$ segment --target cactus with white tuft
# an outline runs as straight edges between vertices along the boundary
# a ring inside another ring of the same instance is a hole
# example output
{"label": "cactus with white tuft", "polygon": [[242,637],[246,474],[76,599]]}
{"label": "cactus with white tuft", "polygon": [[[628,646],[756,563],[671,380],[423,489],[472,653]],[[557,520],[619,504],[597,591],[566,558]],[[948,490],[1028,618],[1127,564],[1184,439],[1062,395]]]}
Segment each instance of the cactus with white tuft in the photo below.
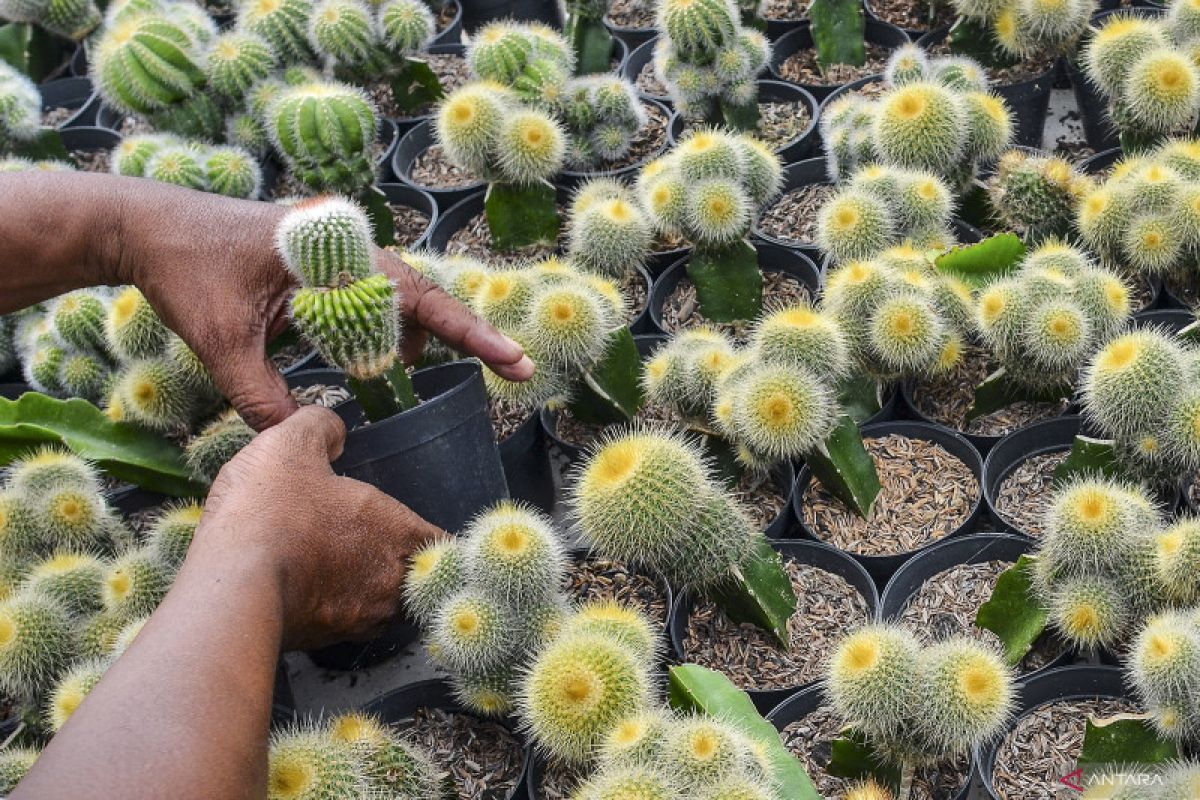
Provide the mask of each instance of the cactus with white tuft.
{"label": "cactus with white tuft", "polygon": [[28,78],[6,63],[0,63],[0,150],[6,150],[16,143],[34,139],[41,130],[41,95],[35,84]]}
{"label": "cactus with white tuft", "polygon": [[1085,32],[1095,6],[1088,0],[950,0],[958,19],[947,38],[952,52],[965,54],[985,60],[989,66],[1010,66],[1032,58],[1062,55],[1071,52]]}

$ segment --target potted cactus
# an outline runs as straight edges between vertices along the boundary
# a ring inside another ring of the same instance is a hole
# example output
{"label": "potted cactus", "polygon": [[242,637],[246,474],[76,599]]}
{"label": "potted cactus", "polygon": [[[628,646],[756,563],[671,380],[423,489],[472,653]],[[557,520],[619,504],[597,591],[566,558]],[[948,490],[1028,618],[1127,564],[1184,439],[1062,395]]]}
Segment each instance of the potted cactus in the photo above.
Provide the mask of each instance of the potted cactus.
{"label": "potted cactus", "polygon": [[212,146],[200,141],[185,139],[168,134],[152,134],[126,137],[112,153],[110,163],[113,173],[133,177],[141,177],[198,190],[247,199],[258,199],[263,185],[262,166],[252,154],[240,147],[230,146]]}
{"label": "potted cactus", "polygon": [[1075,0],[1066,4],[1044,3],[1033,0],[994,3],[977,0],[951,0],[958,18],[944,35],[952,52],[976,59],[990,67],[1012,66],[1026,61],[1057,57],[1071,50],[1083,34],[1095,7],[1093,0]]}
{"label": "potted cactus", "polygon": [[1163,20],[1122,14],[1110,16],[1091,37],[1082,55],[1085,76],[1109,98],[1109,118],[1119,132],[1122,146],[1130,153],[1152,148],[1165,137],[1190,133],[1196,125],[1200,109],[1200,72],[1188,55],[1198,34],[1196,11],[1185,2],[1172,2],[1169,14]]}
{"label": "potted cactus", "polygon": [[998,161],[995,174],[987,183],[990,205],[1005,229],[1017,232],[1031,246],[1048,240],[1069,238],[1072,234],[1075,212],[1080,200],[1095,189],[1093,181],[1065,159],[1035,154],[1019,149],[1010,149]]}
{"label": "potted cactus", "polygon": [[0,154],[12,154],[36,160],[49,159],[67,160],[67,154],[57,131],[42,124],[42,96],[36,85],[27,77],[5,62],[0,61]]}
{"label": "potted cactus", "polygon": [[609,72],[614,45],[614,38],[604,23],[604,17],[608,10],[608,0],[571,0],[565,4],[566,12],[564,30],[571,43],[575,58],[577,71],[580,75]]}

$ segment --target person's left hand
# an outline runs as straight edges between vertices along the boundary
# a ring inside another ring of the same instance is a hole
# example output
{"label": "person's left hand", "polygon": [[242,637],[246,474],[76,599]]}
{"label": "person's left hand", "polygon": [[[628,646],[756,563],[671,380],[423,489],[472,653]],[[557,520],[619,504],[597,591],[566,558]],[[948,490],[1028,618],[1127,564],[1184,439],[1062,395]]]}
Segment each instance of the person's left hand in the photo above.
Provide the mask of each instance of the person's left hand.
{"label": "person's left hand", "polygon": [[[142,180],[105,177],[119,189],[119,224],[116,229],[114,282],[135,284],[172,329],[183,338],[207,366],[221,390],[249,425],[261,430],[281,422],[297,409],[279,372],[266,354],[266,343],[285,329],[292,279],[275,250],[275,226],[287,209],[279,205],[230,199]],[[379,251],[379,267],[396,282],[403,318],[403,358],[410,364],[420,355],[428,332],[458,352],[477,357],[508,380],[526,380],[535,368],[523,349],[388,251]]]}

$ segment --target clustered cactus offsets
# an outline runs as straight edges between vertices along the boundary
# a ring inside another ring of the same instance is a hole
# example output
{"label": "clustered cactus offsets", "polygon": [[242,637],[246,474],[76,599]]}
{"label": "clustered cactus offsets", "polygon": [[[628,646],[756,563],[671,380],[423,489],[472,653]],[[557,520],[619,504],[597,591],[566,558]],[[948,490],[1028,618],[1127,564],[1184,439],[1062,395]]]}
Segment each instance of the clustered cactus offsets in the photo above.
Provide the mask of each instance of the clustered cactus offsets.
{"label": "clustered cactus offsets", "polygon": [[227,146],[210,146],[201,142],[185,140],[168,134],[147,134],[126,137],[112,153],[111,168],[114,174],[147,178],[188,188],[247,199],[258,199],[262,184],[262,169],[255,157],[241,147]]}
{"label": "clustered cactus offsets", "polygon": [[0,492],[0,654],[0,689],[29,712],[27,722],[52,733],[63,725],[115,658],[124,650],[168,590],[190,544],[203,510],[195,502],[164,506],[143,535],[135,535],[103,497],[100,474],[88,463],[64,451],[47,447],[9,465]]}
{"label": "clustered cactus offsets", "polygon": [[949,32],[948,41],[952,52],[979,58],[992,65],[1010,64],[1023,60],[1058,56],[1072,51],[1087,28],[1090,17],[1096,9],[1095,0],[950,0],[959,18]]}
{"label": "clustered cactus offsets", "polygon": [[428,753],[406,738],[404,734],[373,715],[361,712],[344,712],[320,724],[308,721],[295,723],[272,733],[268,763],[267,796],[270,800],[338,800],[367,797],[394,798],[401,800],[438,800],[455,795],[448,788],[449,777],[435,765]]}
{"label": "clustered cactus offsets", "polygon": [[1153,146],[1164,137],[1192,133],[1200,113],[1200,70],[1195,63],[1195,53],[1200,40],[1200,13],[1189,0],[1175,0],[1164,18],[1119,14],[1109,17],[1090,39],[1082,54],[1082,61],[1088,79],[1109,98],[1109,118],[1121,134],[1121,141],[1127,153]]}
{"label": "clustered cactus offsets", "polygon": [[1013,149],[1007,152],[999,159],[995,176],[988,183],[990,202],[1000,221],[1008,228],[1020,234],[1027,243],[1038,243],[1051,239],[1068,237],[1073,233],[1076,208],[1081,200],[1095,189],[1095,182],[1064,159],[1053,156],[1033,155],[1025,151]]}
{"label": "clustered cactus offsets", "polygon": [[979,164],[996,160],[1010,144],[1015,130],[1012,113],[1004,99],[990,92],[986,74],[980,65],[965,57],[928,57],[916,45],[900,47],[892,54],[887,71],[888,91],[872,101],[853,94],[833,102],[821,117],[821,130],[827,153],[827,171],[833,180],[848,181],[864,167],[883,165],[932,172],[944,178],[956,190],[966,187],[974,177]]}
{"label": "clustered cactus offsets", "polygon": [[0,0],[0,20],[7,20],[16,23],[32,23],[55,35],[76,41],[81,41],[101,23],[101,13],[96,3],[91,0]]}
{"label": "clustered cactus offsets", "polygon": [[688,117],[745,130],[755,130],[759,119],[757,77],[770,60],[771,48],[769,41],[759,31],[743,26],[738,6],[733,0],[658,0],[658,24],[659,36],[654,55],[654,71],[667,89],[678,111]]}
{"label": "clustered cactus offsets", "polygon": [[1138,156],[1128,156],[1115,166],[1109,178],[1084,196],[1078,204],[1075,222],[1083,241],[1095,252],[1137,274],[1161,276],[1190,283],[1196,280],[1197,254],[1200,250],[1200,143],[1193,139],[1166,140],[1151,152]]}
{"label": "clustered cactus offsets", "polygon": [[706,128],[690,131],[671,152],[643,167],[636,184],[642,203],[657,233],[682,236],[694,244],[687,270],[706,318],[719,322],[755,319],[762,312],[762,276],[758,267],[756,251],[747,238],[753,219],[781,192],[782,166],[775,153],[753,136]]}
{"label": "clustered cactus offsets", "polygon": [[968,637],[956,637],[924,647],[906,627],[889,624],[872,624],[851,633],[840,642],[826,665],[823,681],[829,704],[846,725],[864,736],[878,757],[895,766],[931,765],[963,755],[1003,732],[1014,710],[1015,690],[1011,670],[996,651]]}
{"label": "clustered cactus offsets", "polygon": [[1172,482],[1181,475],[1200,469],[1200,390],[1196,386],[1200,356],[1194,346],[1159,330],[1147,329],[1130,332],[1112,339],[1093,356],[1083,372],[1082,395],[1085,416],[1102,435],[1113,440],[1117,459],[1124,469],[1144,480]]}

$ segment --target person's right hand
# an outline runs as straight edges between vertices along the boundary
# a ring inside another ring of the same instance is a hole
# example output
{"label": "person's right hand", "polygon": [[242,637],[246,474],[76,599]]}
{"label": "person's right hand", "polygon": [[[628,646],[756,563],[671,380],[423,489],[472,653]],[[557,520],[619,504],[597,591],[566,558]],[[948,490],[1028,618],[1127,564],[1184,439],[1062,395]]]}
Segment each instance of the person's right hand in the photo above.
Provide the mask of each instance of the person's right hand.
{"label": "person's right hand", "polygon": [[232,559],[261,571],[264,582],[277,584],[283,608],[283,642],[285,649],[306,649],[346,639],[367,637],[400,612],[401,589],[409,557],[424,543],[444,533],[400,503],[367,484],[334,474],[329,463],[341,453],[346,432],[339,416],[326,409],[310,405],[258,436],[222,469],[212,487],[203,516],[182,570],[218,571]]}

